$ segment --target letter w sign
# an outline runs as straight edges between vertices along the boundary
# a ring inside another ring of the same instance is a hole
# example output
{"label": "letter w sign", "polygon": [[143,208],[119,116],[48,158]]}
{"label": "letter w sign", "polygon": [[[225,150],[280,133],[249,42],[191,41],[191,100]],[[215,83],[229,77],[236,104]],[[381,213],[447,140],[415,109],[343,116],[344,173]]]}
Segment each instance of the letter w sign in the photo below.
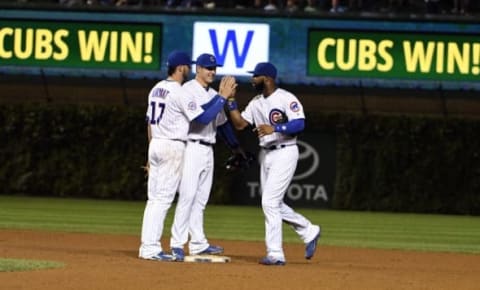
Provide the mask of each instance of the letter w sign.
{"label": "letter w sign", "polygon": [[215,55],[219,64],[223,64],[223,67],[217,69],[217,74],[249,75],[247,71],[252,70],[258,62],[269,61],[269,36],[270,28],[268,24],[229,23],[227,22],[194,22],[193,49],[193,57],[195,58],[204,53],[209,53]]}

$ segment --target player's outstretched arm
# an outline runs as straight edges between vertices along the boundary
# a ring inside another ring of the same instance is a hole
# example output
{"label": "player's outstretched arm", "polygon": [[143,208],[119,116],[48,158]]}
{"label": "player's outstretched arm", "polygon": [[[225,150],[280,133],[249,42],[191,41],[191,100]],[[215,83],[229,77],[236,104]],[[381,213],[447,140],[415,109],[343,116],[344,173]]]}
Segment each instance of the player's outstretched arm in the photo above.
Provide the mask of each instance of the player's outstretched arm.
{"label": "player's outstretched arm", "polygon": [[215,119],[218,113],[222,110],[225,103],[226,103],[225,99],[218,95],[217,95],[213,98],[207,103],[201,106],[204,111],[198,116],[193,120],[204,125],[206,125]]}
{"label": "player's outstretched arm", "polygon": [[229,96],[233,95],[236,89],[237,85],[235,78],[231,76],[226,76],[222,78],[220,85],[219,94],[215,96],[212,100],[202,106],[204,112],[193,120],[204,125],[206,125],[215,119],[217,115],[223,108],[228,97]]}
{"label": "player's outstretched arm", "polygon": [[238,109],[238,105],[235,99],[230,97],[227,101],[227,111],[229,112],[230,118],[231,121],[236,130],[242,130],[249,126],[250,124],[242,117],[240,112]]}

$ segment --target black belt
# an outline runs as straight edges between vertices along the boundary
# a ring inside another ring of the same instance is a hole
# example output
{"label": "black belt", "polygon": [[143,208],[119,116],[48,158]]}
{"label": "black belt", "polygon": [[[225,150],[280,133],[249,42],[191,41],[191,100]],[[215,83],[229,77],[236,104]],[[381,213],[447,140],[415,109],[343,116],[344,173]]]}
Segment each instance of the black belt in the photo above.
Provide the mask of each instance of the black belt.
{"label": "black belt", "polygon": [[279,145],[274,145],[263,147],[262,148],[262,149],[272,151],[270,150],[275,150],[287,147],[288,146],[293,146],[297,144],[281,144]]}
{"label": "black belt", "polygon": [[201,144],[201,145],[213,147],[214,145],[213,143],[205,142],[207,141],[199,140],[189,139],[189,142],[192,142]]}

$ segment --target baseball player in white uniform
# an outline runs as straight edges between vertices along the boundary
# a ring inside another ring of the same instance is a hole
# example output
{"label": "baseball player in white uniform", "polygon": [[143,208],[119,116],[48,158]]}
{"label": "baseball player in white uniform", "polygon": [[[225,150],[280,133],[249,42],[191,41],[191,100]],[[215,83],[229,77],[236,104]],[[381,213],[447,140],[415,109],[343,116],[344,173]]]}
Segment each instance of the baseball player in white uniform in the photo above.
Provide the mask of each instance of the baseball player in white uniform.
{"label": "baseball player in white uniform", "polygon": [[230,98],[227,104],[231,119],[235,127],[240,130],[250,127],[257,133],[261,149],[259,154],[260,170],[260,179],[262,198],[262,207],[265,218],[265,233],[267,255],[258,262],[264,265],[285,265],[286,261],[282,245],[282,221],[290,225],[305,243],[305,259],[311,259],[315,253],[320,235],[320,227],[311,223],[308,219],[296,212],[282,201],[295,172],[299,154],[298,148],[296,144],[296,134],[303,132],[305,116],[303,108],[296,96],[289,92],[276,86],[275,82],[277,71],[273,64],[267,62],[257,63],[253,72],[252,84],[259,94],[250,101],[243,112],[239,112],[237,102]]}
{"label": "baseball player in white uniform", "polygon": [[207,124],[212,121],[223,108],[227,98],[236,88],[235,78],[224,78],[220,84],[220,93],[227,97],[218,96],[213,100],[208,108],[199,105],[191,95],[187,93],[181,85],[190,73],[191,64],[194,63],[185,52],[175,51],[168,56],[167,64],[168,70],[168,78],[157,83],[151,90],[148,97],[147,124],[149,144],[147,169],[148,167],[148,198],[144,213],[141,237],[141,245],[139,249],[139,258],[162,261],[172,261],[176,258],[162,249],[160,241],[162,235],[165,217],[171,205],[178,187],[183,166],[183,160],[189,125],[190,121],[195,120],[201,123]]}
{"label": "baseball player in white uniform", "polygon": [[[213,121],[205,125],[194,121],[190,125],[185,153],[184,166],[179,189],[179,196],[175,212],[170,243],[172,253],[179,262],[184,259],[184,246],[190,236],[188,247],[190,255],[203,254],[223,254],[223,247],[209,244],[205,234],[203,225],[205,208],[209,198],[212,185],[214,168],[214,152],[213,147],[216,142],[217,128],[232,151],[240,150],[233,130],[223,109]],[[215,79],[217,67],[222,66],[216,62],[215,56],[210,54],[201,54],[196,60],[196,77],[182,86],[199,104],[208,104],[219,93],[210,86]]]}

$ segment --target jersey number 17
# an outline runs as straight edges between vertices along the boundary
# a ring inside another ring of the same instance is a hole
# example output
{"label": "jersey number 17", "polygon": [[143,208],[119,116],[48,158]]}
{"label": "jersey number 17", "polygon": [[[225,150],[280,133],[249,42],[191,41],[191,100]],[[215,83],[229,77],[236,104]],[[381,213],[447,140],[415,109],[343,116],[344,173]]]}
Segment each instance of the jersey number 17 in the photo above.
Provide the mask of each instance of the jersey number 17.
{"label": "jersey number 17", "polygon": [[165,107],[165,103],[163,103],[159,102],[159,103],[152,101],[150,104],[152,111],[151,110],[151,115],[150,124],[158,124],[162,118],[164,111]]}

